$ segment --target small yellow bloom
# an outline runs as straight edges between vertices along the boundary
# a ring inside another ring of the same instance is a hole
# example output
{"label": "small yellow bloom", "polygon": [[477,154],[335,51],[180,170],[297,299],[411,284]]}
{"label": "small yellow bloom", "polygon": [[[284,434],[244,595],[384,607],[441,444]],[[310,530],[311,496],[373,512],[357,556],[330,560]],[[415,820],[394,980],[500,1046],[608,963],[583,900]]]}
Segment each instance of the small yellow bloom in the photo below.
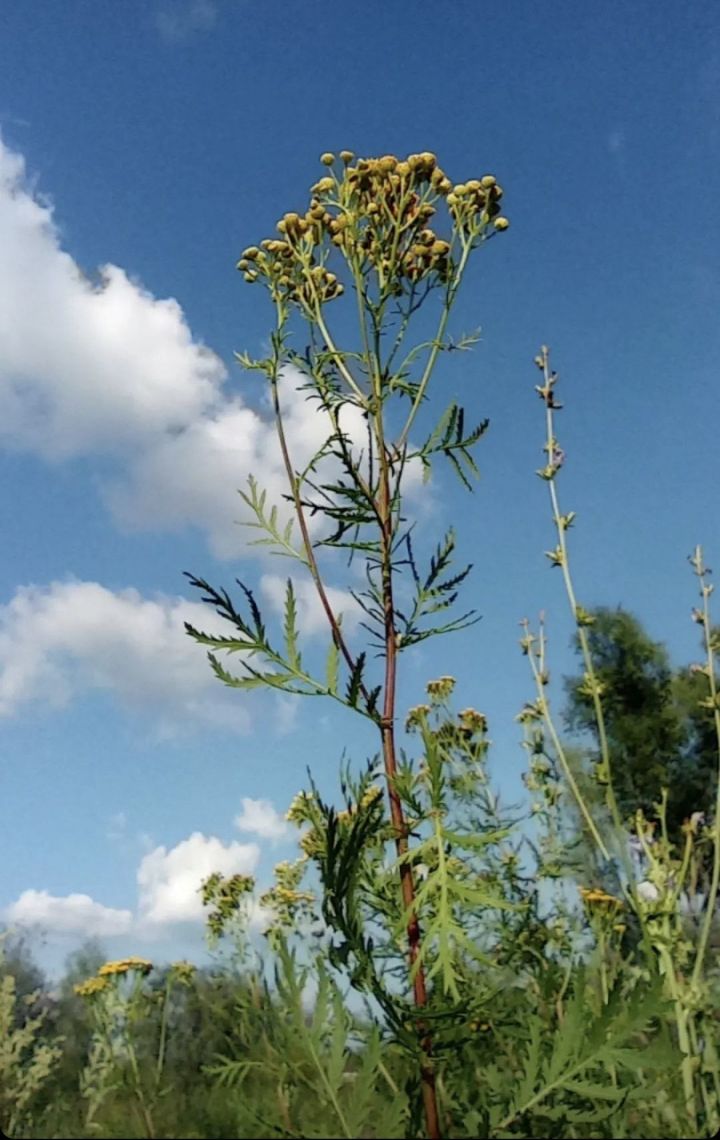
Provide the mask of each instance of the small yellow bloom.
{"label": "small yellow bloom", "polygon": [[123,959],[109,962],[103,965],[98,971],[98,977],[108,977],[114,975],[121,975],[132,971],[136,971],[142,974],[147,974],[152,970],[153,964],[149,960],[133,956]]}
{"label": "small yellow bloom", "polygon": [[73,988],[75,993],[81,997],[90,997],[105,990],[107,987],[108,983],[106,978],[97,976],[75,985]]}
{"label": "small yellow bloom", "polygon": [[429,696],[442,700],[450,696],[454,689],[456,681],[454,677],[447,675],[443,675],[439,679],[428,682],[426,689]]}
{"label": "small yellow bloom", "polygon": [[328,166],[332,166],[335,160],[335,155],[329,152],[324,152],[320,158],[320,162],[324,165]]}
{"label": "small yellow bloom", "polygon": [[580,887],[579,891],[584,903],[589,907],[598,906],[607,907],[612,906],[620,908],[623,904],[621,900],[607,893],[601,888],[584,888]]}

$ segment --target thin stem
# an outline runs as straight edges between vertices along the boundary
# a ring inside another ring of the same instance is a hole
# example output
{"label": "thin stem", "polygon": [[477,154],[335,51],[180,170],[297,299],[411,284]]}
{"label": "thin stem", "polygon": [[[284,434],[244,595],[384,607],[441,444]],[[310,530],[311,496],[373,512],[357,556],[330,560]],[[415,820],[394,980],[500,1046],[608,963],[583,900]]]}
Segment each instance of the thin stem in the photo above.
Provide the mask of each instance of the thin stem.
{"label": "thin stem", "polygon": [[[553,411],[556,407],[553,395],[553,387],[556,377],[550,370],[548,349],[544,345],[540,352],[545,385],[538,390],[544,401],[546,410],[546,440],[547,464],[549,475],[547,479],[554,520],[557,531],[561,567],[566,591],[575,622],[593,705],[603,766],[606,780],[606,799],[620,848],[620,857],[627,880],[625,891],[632,901],[636,913],[640,916],[642,911],[628,850],[624,838],[624,830],[612,781],[612,765],[603,708],[600,696],[600,687],[592,658],[586,629],[580,619],[580,612],[570,571],[566,537],[567,526],[560,512],[555,480],[562,461],[556,457],[558,448],[554,432]],[[645,951],[652,958],[651,950],[647,937],[646,924],[641,921]]]}
{"label": "thin stem", "polygon": [[[278,390],[279,356],[277,340],[281,333],[283,322],[282,313],[278,304],[278,328],[274,341],[274,351],[273,368],[270,378],[273,404],[277,430],[283,461],[293,497],[293,501],[310,572],[322,606],[331,628],[334,643],[343,656],[351,672],[355,669],[356,663],[343,637],[339,623],[328,598],[319,570],[308,528],[302,503],[299,492],[298,481],[291,461],[284,428]],[[361,683],[360,690],[366,703],[370,697],[365,685]]]}
{"label": "thin stem", "polygon": [[411,429],[423,399],[440,350],[455,296],[460,286],[469,255],[472,248],[472,242],[465,242],[454,280],[448,290],[447,297],[441,315],[436,336],[433,342],[419,386],[408,417],[397,441],[397,448],[401,451],[407,441]]}
{"label": "thin stem", "polygon": [[[415,1004],[421,1008],[427,1005],[427,992],[424,968],[421,963],[416,966],[422,940],[420,925],[414,909],[415,895],[414,873],[411,863],[404,857],[408,850],[408,831],[401,800],[396,788],[397,762],[395,740],[395,711],[397,664],[397,636],[393,592],[392,544],[393,532],[389,482],[389,467],[382,429],[382,414],[379,410],[376,420],[380,469],[380,511],[382,519],[382,582],[385,647],[385,693],[381,731],[384,764],[398,859],[402,898],[405,911],[409,914],[407,929],[410,968]],[[432,1039],[424,1022],[418,1021],[418,1027],[425,1059],[421,1066],[422,1095],[429,1140],[440,1140],[440,1128],[435,1077],[431,1059]]]}
{"label": "thin stem", "polygon": [[[715,814],[713,825],[713,865],[707,901],[692,976],[692,986],[699,985],[704,960],[708,947],[720,882],[720,771],[719,769],[716,789]],[[703,603],[702,620],[706,653],[706,667],[718,747],[718,753],[720,759],[720,706],[715,672],[714,651],[709,606],[709,597],[713,587],[705,582],[708,571],[703,562],[702,549],[698,546],[692,560],[701,583],[701,594]]]}
{"label": "thin stem", "polygon": [[[528,655],[535,682],[537,687],[540,706],[546,726],[550,734],[554,748],[560,762],[563,772],[588,828],[601,853],[606,860],[610,858],[608,850],[602,838],[568,763],[564,747],[557,732],[548,701],[545,694],[538,667],[532,656],[532,651],[528,651]],[[541,651],[544,655],[544,634],[541,633]]]}

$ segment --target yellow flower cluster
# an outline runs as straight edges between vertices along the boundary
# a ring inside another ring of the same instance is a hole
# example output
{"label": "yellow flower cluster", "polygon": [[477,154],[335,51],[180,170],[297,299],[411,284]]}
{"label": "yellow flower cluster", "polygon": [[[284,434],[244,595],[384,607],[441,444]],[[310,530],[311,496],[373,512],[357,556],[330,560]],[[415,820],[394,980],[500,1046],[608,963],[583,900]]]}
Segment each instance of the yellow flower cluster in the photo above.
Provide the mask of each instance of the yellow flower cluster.
{"label": "yellow flower cluster", "polygon": [[602,888],[583,888],[581,887],[579,891],[585,905],[591,908],[596,907],[621,907],[623,904],[621,900],[607,893]]}
{"label": "yellow flower cluster", "polygon": [[143,976],[149,974],[153,967],[152,962],[146,959],[132,956],[123,959],[107,962],[98,969],[96,976],[74,986],[74,992],[80,997],[91,997],[104,991],[109,987],[111,977],[119,977],[131,972],[136,972]]}
{"label": "yellow flower cluster", "polygon": [[405,731],[410,732],[421,726],[426,717],[430,714],[432,710],[430,706],[425,704],[421,704],[410,709],[407,716],[405,724]]}
{"label": "yellow flower cluster", "polygon": [[107,989],[109,980],[105,977],[96,976],[90,978],[83,982],[75,985],[73,988],[76,994],[81,997],[91,997]]}
{"label": "yellow flower cluster", "polygon": [[300,847],[307,858],[312,858],[321,854],[324,849],[324,840],[321,833],[314,827],[302,836],[299,842]]}
{"label": "yellow flower cluster", "polygon": [[442,701],[447,699],[453,692],[456,682],[455,678],[451,676],[445,675],[437,679],[427,683],[426,690],[429,696],[437,701]]}
{"label": "yellow flower cluster", "polygon": [[[346,261],[363,271],[374,270],[381,289],[397,296],[421,281],[432,278],[447,283],[453,271],[452,246],[428,226],[439,200],[445,199],[455,226],[476,239],[489,231],[506,230],[510,222],[500,215],[499,203],[503,192],[493,175],[454,185],[438,164],[436,156],[429,152],[413,154],[402,160],[393,155],[355,160],[352,151],[341,151],[342,169],[322,176],[311,188],[310,205],[305,213],[287,212],[276,225],[281,238],[267,239],[244,250],[237,264],[247,282],[265,281],[274,299],[295,303],[309,313],[343,294],[343,285],[325,265],[333,245],[341,251]],[[328,152],[320,160],[328,169],[336,166],[335,156]]]}
{"label": "yellow flower cluster", "polygon": [[133,971],[146,975],[151,972],[153,965],[149,960],[137,957],[131,957],[123,959],[109,962],[103,965],[98,971],[98,978],[109,977],[115,975],[121,975]]}
{"label": "yellow flower cluster", "polygon": [[306,791],[300,790],[294,798],[286,814],[285,819],[289,822],[293,822],[300,824],[310,821],[310,810],[313,803],[313,796]]}
{"label": "yellow flower cluster", "polygon": [[195,965],[187,961],[179,961],[171,964],[171,972],[174,977],[179,983],[187,985],[192,981],[197,969]]}
{"label": "yellow flower cluster", "polygon": [[480,215],[484,221],[492,221],[495,229],[501,231],[507,229],[509,225],[508,219],[500,215],[499,202],[504,192],[493,175],[486,175],[479,180],[473,180],[455,185],[447,196],[447,205],[460,225],[466,219]]}
{"label": "yellow flower cluster", "polygon": [[213,937],[219,937],[222,933],[225,925],[239,909],[244,898],[254,890],[255,881],[252,876],[237,874],[224,879],[216,872],[208,877],[200,888],[203,905],[216,908],[208,915],[208,927]]}
{"label": "yellow flower cluster", "polygon": [[459,713],[460,728],[463,732],[472,735],[476,733],[483,733],[487,732],[488,723],[485,715],[472,708],[467,708]]}
{"label": "yellow flower cluster", "polygon": [[341,811],[337,813],[337,818],[339,822],[345,824],[349,822],[353,816],[360,812],[366,811],[379,801],[382,796],[382,790],[378,785],[373,785],[368,788],[359,801],[357,805],[351,805],[349,809]]}
{"label": "yellow flower cluster", "polygon": [[276,884],[263,894],[259,899],[261,906],[274,910],[277,918],[282,923],[289,923],[292,919],[296,908],[304,904],[310,905],[314,900],[315,896],[310,892],[300,890],[299,886],[305,870],[305,860],[301,859],[291,863],[285,860],[275,867]]}

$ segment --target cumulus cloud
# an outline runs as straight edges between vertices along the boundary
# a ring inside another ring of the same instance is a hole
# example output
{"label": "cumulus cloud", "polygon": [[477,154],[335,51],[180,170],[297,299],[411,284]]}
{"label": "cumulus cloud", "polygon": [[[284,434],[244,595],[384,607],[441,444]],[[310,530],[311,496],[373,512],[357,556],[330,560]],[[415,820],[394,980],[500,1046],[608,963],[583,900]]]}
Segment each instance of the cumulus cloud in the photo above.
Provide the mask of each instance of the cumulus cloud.
{"label": "cumulus cloud", "polygon": [[52,461],[99,451],[115,453],[139,445],[168,430],[181,430],[217,401],[226,370],[220,358],[193,339],[177,300],[154,298],[116,265],[102,266],[96,283],[88,280],[61,246],[52,206],[29,193],[23,159],[0,142],[0,350],[0,439],[6,447],[26,450]]}
{"label": "cumulus cloud", "polygon": [[162,40],[169,44],[181,42],[198,33],[211,30],[217,22],[217,6],[210,0],[172,0],[172,3],[166,3],[155,12],[155,24]]}
{"label": "cumulus cloud", "polygon": [[257,835],[261,838],[272,840],[278,840],[283,838],[288,834],[289,828],[283,817],[269,801],[244,797],[242,801],[242,812],[235,817],[235,826],[242,831]]}
{"label": "cumulus cloud", "polygon": [[[247,490],[248,475],[254,475],[261,490],[267,491],[267,509],[276,505],[281,522],[290,518],[291,509],[282,496],[287,493],[287,482],[272,420],[246,407],[236,398],[204,414],[181,432],[163,434],[130,461],[122,475],[104,483],[102,495],[117,524],[127,532],[176,531],[193,524],[204,530],[214,556],[227,560],[253,552],[264,555],[266,548],[247,546],[259,533],[239,524],[255,518],[237,492]],[[281,384],[285,425],[297,468],[305,464],[326,438],[327,424],[324,414],[296,388],[302,380],[294,370],[288,369]],[[359,415],[346,408],[343,423],[349,433],[358,430]],[[152,496],[145,493],[148,486],[153,488]]]}
{"label": "cumulus cloud", "polygon": [[202,629],[207,624],[208,606],[178,598],[144,599],[135,588],[114,592],[95,582],[70,581],[18,588],[12,600],[0,608],[0,716],[10,716],[26,703],[42,700],[58,708],[66,705],[76,693],[98,690],[110,691],[124,707],[148,713],[166,736],[178,728],[179,720],[185,725],[207,723],[241,733],[249,729],[248,711],[232,692],[219,684],[208,666],[204,649],[184,633],[184,620]]}
{"label": "cumulus cloud", "polygon": [[72,894],[62,897],[53,896],[44,890],[40,891],[31,889],[23,892],[16,901],[6,908],[4,918],[11,923],[31,927],[36,927],[59,934],[107,937],[128,933],[133,923],[132,911],[107,907],[84,894]]}
{"label": "cumulus cloud", "polygon": [[143,857],[138,870],[137,879],[139,891],[138,916],[143,924],[161,924],[198,921],[203,919],[203,909],[199,890],[204,879],[214,872],[227,876],[235,874],[251,874],[256,868],[260,855],[260,849],[256,843],[244,844],[234,841],[225,845],[219,838],[196,832],[172,848],[160,846]]}
{"label": "cumulus cloud", "polygon": [[[269,405],[261,414],[224,390],[228,372],[220,358],[193,336],[178,300],[156,298],[120,266],[102,265],[94,282],[84,274],[62,244],[52,205],[31,186],[22,156],[0,143],[0,402],[0,448],[28,452],[48,462],[101,454],[113,460],[117,471],[105,477],[100,492],[117,525],[126,530],[168,532],[195,525],[206,534],[212,552],[223,560],[266,550],[246,545],[255,535],[237,524],[251,515],[237,494],[252,473],[285,518],[290,510],[282,498],[286,482]],[[302,467],[327,437],[328,423],[325,413],[298,388],[303,378],[289,368],[280,382],[286,430],[296,467]],[[359,448],[365,444],[366,426],[357,408],[342,408],[341,427]],[[416,460],[407,471],[406,490],[412,494],[420,485],[420,465]]]}
{"label": "cumulus cloud", "polygon": [[[3,920],[14,925],[42,928],[45,932],[63,935],[113,936],[133,933],[162,938],[175,924],[202,923],[204,914],[200,890],[203,881],[212,873],[218,872],[224,877],[236,874],[254,874],[259,861],[260,849],[257,843],[225,842],[215,836],[207,836],[198,831],[171,847],[157,845],[143,855],[137,869],[137,903],[134,910],[108,907],[83,894],[76,893],[57,897],[45,890],[27,889],[1,913]],[[274,841],[285,835],[285,823],[269,801],[246,798],[236,824],[244,830]],[[262,927],[267,915],[256,901],[249,906],[249,921],[254,928]],[[126,821],[123,815],[120,826],[125,829]]]}

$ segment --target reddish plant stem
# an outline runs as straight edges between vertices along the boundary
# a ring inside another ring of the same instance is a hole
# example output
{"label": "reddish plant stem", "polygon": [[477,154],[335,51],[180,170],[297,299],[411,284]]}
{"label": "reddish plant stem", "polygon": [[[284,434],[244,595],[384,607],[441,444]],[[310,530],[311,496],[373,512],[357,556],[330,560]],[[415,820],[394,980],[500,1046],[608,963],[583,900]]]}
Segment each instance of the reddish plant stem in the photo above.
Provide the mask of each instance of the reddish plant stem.
{"label": "reddish plant stem", "polygon": [[[399,872],[403,906],[409,914],[407,926],[409,964],[412,972],[420,951],[422,935],[417,915],[413,908],[415,897],[414,875],[412,865],[402,857],[408,852],[408,829],[401,800],[396,789],[395,709],[397,664],[397,632],[395,626],[392,569],[392,511],[389,486],[389,467],[381,437],[380,509],[382,544],[382,585],[386,658],[383,715],[381,725],[383,756],[397,853],[401,859]],[[417,1025],[424,1057],[421,1063],[421,1089],[428,1136],[431,1140],[440,1140],[441,1135],[434,1068],[432,1062],[432,1039],[425,1022],[420,1020]],[[427,992],[424,968],[421,963],[414,974],[412,983],[414,1000],[417,1007],[427,1006]]]}

